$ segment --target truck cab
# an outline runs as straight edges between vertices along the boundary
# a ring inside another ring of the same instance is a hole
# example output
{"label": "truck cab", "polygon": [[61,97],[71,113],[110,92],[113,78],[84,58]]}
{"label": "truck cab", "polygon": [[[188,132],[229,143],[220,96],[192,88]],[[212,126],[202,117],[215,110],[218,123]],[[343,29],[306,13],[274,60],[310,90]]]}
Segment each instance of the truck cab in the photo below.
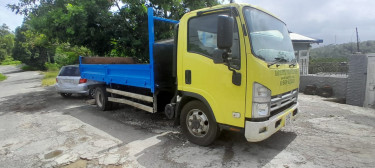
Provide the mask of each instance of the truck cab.
{"label": "truck cab", "polygon": [[[298,105],[297,101],[299,81],[299,69],[286,25],[281,20],[265,11],[253,6],[245,4],[230,4],[190,12],[184,15],[180,21],[178,35],[177,68],[179,99],[177,111],[181,111],[180,116],[181,125],[185,133],[193,135],[188,139],[198,144],[207,139],[203,137],[215,136],[209,133],[210,129],[225,129],[242,132],[248,141],[253,142],[264,140],[280,129],[296,116],[298,112]],[[193,100],[199,101],[205,109],[189,108],[184,110],[184,106]],[[228,26],[232,27],[231,36],[218,27]],[[232,45],[222,47],[217,45],[226,45],[230,40]],[[212,128],[216,122],[219,128]],[[224,61],[219,59],[224,55]]]}

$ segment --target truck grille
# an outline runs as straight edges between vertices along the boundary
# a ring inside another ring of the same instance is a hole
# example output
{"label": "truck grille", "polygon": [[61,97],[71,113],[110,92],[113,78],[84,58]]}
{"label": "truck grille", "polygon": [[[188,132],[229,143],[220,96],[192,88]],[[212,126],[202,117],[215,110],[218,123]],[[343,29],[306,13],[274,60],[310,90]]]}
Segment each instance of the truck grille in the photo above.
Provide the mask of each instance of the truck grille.
{"label": "truck grille", "polygon": [[270,117],[275,115],[281,112],[295,104],[297,100],[298,94],[298,90],[296,89],[291,91],[277,95],[271,97],[271,106]]}

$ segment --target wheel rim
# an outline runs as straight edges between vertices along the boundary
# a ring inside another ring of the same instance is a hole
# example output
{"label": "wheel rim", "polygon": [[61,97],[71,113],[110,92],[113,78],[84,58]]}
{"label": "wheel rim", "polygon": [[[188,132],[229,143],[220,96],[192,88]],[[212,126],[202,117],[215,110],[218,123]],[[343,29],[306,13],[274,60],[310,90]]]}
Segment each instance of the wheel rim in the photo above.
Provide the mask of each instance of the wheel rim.
{"label": "wheel rim", "polygon": [[186,120],[187,127],[190,133],[195,136],[197,137],[201,137],[205,136],[208,132],[209,128],[209,123],[208,118],[203,111],[202,111],[198,109],[192,109],[188,114]]}
{"label": "wheel rim", "polygon": [[99,107],[102,107],[103,97],[100,91],[99,90],[96,94],[96,99],[97,101],[96,102]]}
{"label": "wheel rim", "polygon": [[90,89],[89,94],[91,98],[94,98],[95,96],[95,90],[94,89]]}

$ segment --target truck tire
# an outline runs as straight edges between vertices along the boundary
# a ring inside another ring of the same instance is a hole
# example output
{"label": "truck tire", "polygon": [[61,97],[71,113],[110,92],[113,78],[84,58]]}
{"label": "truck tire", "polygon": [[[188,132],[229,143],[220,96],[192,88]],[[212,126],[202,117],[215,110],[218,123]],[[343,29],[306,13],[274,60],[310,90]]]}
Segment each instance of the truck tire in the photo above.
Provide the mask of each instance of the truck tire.
{"label": "truck tire", "polygon": [[203,146],[207,146],[211,144],[216,138],[219,133],[219,129],[217,124],[214,119],[213,114],[211,114],[206,106],[202,102],[194,100],[188,103],[182,108],[180,120],[182,130],[183,134],[187,137],[189,141],[195,144]]}
{"label": "truck tire", "polygon": [[112,107],[112,103],[108,101],[108,93],[106,92],[104,87],[97,87],[95,91],[95,100],[97,107],[103,111],[106,111],[111,109]]}

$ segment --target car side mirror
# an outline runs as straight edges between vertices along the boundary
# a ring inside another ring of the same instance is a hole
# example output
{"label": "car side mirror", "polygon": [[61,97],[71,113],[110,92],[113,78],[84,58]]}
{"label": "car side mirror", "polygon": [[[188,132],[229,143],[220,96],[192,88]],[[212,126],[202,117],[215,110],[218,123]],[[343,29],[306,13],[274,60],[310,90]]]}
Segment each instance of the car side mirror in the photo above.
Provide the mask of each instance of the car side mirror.
{"label": "car side mirror", "polygon": [[225,15],[220,15],[218,16],[217,33],[217,47],[220,49],[225,49],[227,50],[231,48],[232,47],[233,39],[233,32],[234,22],[233,18]]}

